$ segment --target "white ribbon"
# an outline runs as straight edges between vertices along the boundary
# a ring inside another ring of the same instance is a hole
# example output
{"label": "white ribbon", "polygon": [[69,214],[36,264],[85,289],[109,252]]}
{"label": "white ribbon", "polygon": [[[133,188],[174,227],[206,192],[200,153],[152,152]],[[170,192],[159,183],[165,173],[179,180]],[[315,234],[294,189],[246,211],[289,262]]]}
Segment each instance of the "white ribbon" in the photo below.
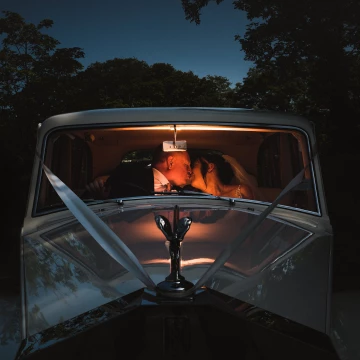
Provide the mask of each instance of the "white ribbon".
{"label": "white ribbon", "polygon": [[104,250],[114,259],[126,269],[133,274],[150,289],[154,289],[156,286],[148,274],[141,265],[136,257],[132,252],[118,236],[91,210],[87,207],[83,201],[54,174],[46,166],[38,155],[45,173],[48,179],[58,195],[75,217]]}
{"label": "white ribbon", "polygon": [[267,208],[248,225],[243,231],[240,236],[227,246],[197,282],[194,287],[190,289],[183,294],[184,296],[188,295],[192,293],[204,285],[225,263],[230,257],[233,253],[235,249],[249,237],[274,209],[285,195],[294,188],[301,183],[306,169],[309,165],[308,165],[300,171],[290,182],[282,191],[271,205]]}

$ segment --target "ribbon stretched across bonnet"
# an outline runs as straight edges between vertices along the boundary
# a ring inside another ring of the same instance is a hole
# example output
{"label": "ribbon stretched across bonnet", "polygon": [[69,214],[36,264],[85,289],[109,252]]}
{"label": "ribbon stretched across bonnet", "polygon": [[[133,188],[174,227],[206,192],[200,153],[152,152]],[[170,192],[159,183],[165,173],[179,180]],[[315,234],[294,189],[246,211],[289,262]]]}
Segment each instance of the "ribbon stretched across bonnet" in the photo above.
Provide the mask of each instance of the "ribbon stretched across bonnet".
{"label": "ribbon stretched across bonnet", "polygon": [[119,263],[127,270],[137,277],[141,281],[150,289],[154,289],[156,286],[148,274],[144,269],[136,257],[126,245],[107,225],[68,187],[55,175],[51,171],[43,162],[39,155],[37,154],[41,162],[42,167],[47,177],[57,194],[79,222],[108,254]]}

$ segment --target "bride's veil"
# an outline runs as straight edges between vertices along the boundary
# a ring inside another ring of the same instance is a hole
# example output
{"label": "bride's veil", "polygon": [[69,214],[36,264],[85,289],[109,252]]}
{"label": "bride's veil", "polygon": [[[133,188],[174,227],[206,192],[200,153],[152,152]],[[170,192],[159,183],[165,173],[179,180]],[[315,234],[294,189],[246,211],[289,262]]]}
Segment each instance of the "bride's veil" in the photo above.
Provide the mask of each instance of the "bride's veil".
{"label": "bride's veil", "polygon": [[238,184],[244,184],[250,187],[253,193],[256,200],[259,200],[261,197],[261,195],[256,178],[253,176],[247,173],[247,171],[243,168],[242,164],[241,166],[236,159],[228,155],[222,155],[225,161],[229,163],[233,169],[234,175]]}

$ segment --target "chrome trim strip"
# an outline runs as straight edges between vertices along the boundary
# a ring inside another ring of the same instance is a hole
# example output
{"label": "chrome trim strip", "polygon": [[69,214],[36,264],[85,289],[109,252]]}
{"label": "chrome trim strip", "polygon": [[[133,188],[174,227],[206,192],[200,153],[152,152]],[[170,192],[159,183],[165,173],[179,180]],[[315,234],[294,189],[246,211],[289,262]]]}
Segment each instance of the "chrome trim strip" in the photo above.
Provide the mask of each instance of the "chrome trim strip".
{"label": "chrome trim strip", "polygon": [[333,258],[334,242],[334,238],[331,234],[330,237],[329,259],[328,286],[327,294],[326,311],[326,321],[325,328],[326,334],[330,336],[331,334],[331,315],[332,293],[333,271]]}
{"label": "chrome trim strip", "polygon": [[[282,254],[281,254],[270,263],[263,268],[260,272],[262,272],[266,270],[276,263],[278,261],[283,258],[291,252],[297,250],[297,248],[301,246],[304,242],[312,236],[315,234],[309,232],[309,234],[307,235],[302,239],[298,242],[292,247],[287,250]],[[304,231],[308,232],[307,230]],[[300,227],[299,229],[301,229]]]}
{"label": "chrome trim strip", "polygon": [[22,315],[21,324],[21,339],[23,340],[27,338],[28,319],[27,316],[26,308],[27,302],[25,286],[26,287],[25,263],[24,252],[24,239],[22,235],[23,229],[21,231],[20,258],[20,284],[21,306],[21,317]]}

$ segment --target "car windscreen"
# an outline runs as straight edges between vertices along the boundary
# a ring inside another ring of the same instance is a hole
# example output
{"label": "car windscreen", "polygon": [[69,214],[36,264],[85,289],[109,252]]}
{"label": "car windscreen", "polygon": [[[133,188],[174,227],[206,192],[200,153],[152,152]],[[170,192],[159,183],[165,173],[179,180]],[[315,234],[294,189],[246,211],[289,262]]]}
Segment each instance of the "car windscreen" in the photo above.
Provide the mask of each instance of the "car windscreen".
{"label": "car windscreen", "polygon": [[[166,181],[166,176],[175,178],[176,173],[163,176],[152,169],[156,166],[154,158],[157,149],[165,143],[186,141],[187,151],[179,151],[174,155],[188,153],[188,157],[184,164],[192,173],[187,182],[171,188],[171,195],[182,189],[195,196],[205,193],[216,195],[214,189],[224,190],[221,196],[232,197],[238,200],[255,201],[272,203],[284,188],[305,166],[304,178],[301,185],[287,194],[279,205],[312,212],[319,212],[312,166],[308,166],[310,159],[308,137],[303,131],[296,129],[199,125],[177,125],[174,139],[174,124],[157,126],[102,127],[93,127],[66,128],[51,132],[47,137],[42,156],[47,167],[78,196],[86,202],[115,198],[158,196],[163,190],[165,196],[170,194],[155,185],[153,181]],[[43,171],[39,177],[36,208],[35,214],[63,209],[64,205]],[[94,184],[105,184],[108,191],[100,199],[94,191]],[[120,189],[117,193],[109,191],[111,187]],[[175,166],[170,160],[166,166]],[[212,169],[217,172],[215,177],[211,174]],[[252,192],[245,192],[249,188]]]}

